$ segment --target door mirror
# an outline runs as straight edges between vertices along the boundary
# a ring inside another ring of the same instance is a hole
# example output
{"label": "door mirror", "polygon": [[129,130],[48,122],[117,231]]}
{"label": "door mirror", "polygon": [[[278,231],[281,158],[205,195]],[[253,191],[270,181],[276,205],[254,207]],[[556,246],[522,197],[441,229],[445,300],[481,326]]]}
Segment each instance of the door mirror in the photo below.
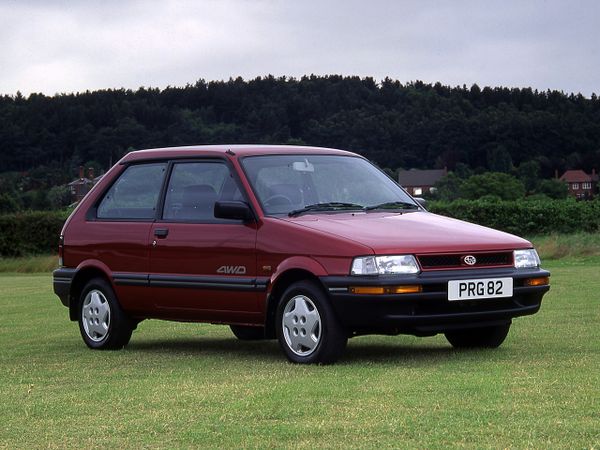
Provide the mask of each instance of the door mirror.
{"label": "door mirror", "polygon": [[425,198],[417,197],[413,197],[416,202],[424,209],[426,209],[427,204],[427,200],[423,199]]}
{"label": "door mirror", "polygon": [[215,218],[226,219],[241,220],[245,221],[252,220],[254,216],[248,204],[240,201],[217,201],[214,205],[214,214]]}

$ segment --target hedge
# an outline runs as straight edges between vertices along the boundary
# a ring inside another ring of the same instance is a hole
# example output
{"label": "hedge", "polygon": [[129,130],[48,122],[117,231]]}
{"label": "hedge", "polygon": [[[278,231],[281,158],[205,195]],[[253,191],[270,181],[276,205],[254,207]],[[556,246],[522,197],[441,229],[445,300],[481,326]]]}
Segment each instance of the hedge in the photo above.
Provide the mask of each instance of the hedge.
{"label": "hedge", "polygon": [[450,203],[432,202],[428,205],[428,209],[434,213],[471,222],[520,235],[534,235],[554,233],[594,232],[600,231],[600,200],[588,201],[576,201],[572,199],[567,200],[505,201],[487,201],[477,200],[473,201],[459,200]]}
{"label": "hedge", "polygon": [[[553,233],[600,232],[600,200],[579,202],[569,199],[567,200],[511,201],[488,201],[478,200],[474,201],[460,200],[450,203],[430,202],[428,208],[431,212],[487,226],[512,233],[527,236]],[[31,212],[0,215],[0,256],[8,257],[56,253],[60,231],[69,213],[62,212]]]}
{"label": "hedge", "polygon": [[58,212],[36,211],[28,212],[0,215],[0,256],[13,257],[24,256],[36,254],[51,254],[57,252],[60,233],[63,225],[69,214],[62,211]]}

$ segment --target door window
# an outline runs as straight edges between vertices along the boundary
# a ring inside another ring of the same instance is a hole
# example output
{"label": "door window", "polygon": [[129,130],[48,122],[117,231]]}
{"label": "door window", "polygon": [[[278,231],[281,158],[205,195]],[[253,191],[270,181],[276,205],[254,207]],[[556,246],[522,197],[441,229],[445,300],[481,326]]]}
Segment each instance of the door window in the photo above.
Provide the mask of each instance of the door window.
{"label": "door window", "polygon": [[168,186],[162,218],[166,220],[191,222],[221,222],[223,219],[214,219],[214,205],[216,201],[243,200],[242,195],[229,169],[224,162],[183,162],[174,164]]}

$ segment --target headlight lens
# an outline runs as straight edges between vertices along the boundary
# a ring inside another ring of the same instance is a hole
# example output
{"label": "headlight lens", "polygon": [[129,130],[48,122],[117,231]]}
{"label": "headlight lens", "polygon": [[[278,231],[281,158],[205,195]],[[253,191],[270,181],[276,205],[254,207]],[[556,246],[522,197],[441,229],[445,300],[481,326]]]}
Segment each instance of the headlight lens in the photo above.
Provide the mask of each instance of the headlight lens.
{"label": "headlight lens", "polygon": [[416,260],[413,255],[387,255],[385,256],[372,256],[358,257],[353,260],[351,271],[351,275],[367,275],[390,274],[411,274],[418,273],[419,269]]}
{"label": "headlight lens", "polygon": [[540,266],[540,260],[538,255],[535,249],[528,249],[524,250],[514,250],[514,264],[515,268],[534,268]]}

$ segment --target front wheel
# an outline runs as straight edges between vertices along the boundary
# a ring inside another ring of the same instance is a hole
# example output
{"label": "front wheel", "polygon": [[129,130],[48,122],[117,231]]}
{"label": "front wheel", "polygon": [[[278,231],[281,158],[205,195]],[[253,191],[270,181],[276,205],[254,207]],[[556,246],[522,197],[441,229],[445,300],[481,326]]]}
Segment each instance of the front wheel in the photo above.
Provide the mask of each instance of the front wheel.
{"label": "front wheel", "polygon": [[289,360],[296,363],[321,363],[325,364],[335,362],[343,352],[347,343],[347,334],[336,318],[327,298],[323,291],[316,283],[309,281],[302,281],[291,284],[284,293],[278,306],[276,318],[276,332],[279,343],[283,351]]}
{"label": "front wheel", "polygon": [[502,325],[450,331],[445,333],[446,338],[453,347],[458,348],[497,348],[503,343],[506,338],[510,328],[510,323]]}
{"label": "front wheel", "polygon": [[110,285],[104,279],[94,278],[87,283],[81,293],[79,301],[79,312],[78,319],[80,331],[83,339],[87,346],[93,349],[121,349],[129,342],[135,325],[122,310]]}

